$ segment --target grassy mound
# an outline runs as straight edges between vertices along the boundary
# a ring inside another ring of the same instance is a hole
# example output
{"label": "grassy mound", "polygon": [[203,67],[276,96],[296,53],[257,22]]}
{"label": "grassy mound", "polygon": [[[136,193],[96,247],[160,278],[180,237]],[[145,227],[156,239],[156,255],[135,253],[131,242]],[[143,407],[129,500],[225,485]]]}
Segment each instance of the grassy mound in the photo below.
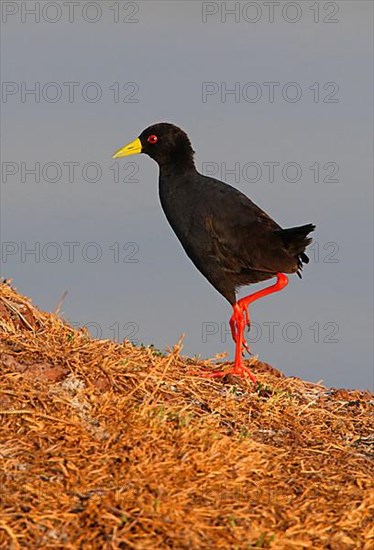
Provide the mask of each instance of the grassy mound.
{"label": "grassy mound", "polygon": [[373,424],[369,409],[374,402],[369,392],[330,389],[289,377],[265,364],[252,359],[252,367],[260,383],[257,389],[247,380],[229,379],[219,380],[203,379],[192,372],[213,366],[210,362],[181,357],[179,345],[165,355],[150,348],[135,347],[130,343],[92,340],[86,332],[74,329],[54,314],[41,312],[6,283],[0,284],[0,365],[1,371],[0,428],[1,485],[0,548],[9,549],[188,549],[250,549],[254,548],[293,549],[370,549],[374,547],[373,514],[374,510],[373,465],[369,455]]}

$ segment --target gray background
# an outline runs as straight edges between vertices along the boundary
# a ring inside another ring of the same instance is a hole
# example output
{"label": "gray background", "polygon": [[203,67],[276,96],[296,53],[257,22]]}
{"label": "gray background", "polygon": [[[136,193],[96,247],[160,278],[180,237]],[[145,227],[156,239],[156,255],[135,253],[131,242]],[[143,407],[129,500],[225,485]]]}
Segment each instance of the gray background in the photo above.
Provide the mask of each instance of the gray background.
{"label": "gray background", "polygon": [[[219,11],[202,22],[202,2],[140,2],[134,3],[118,2],[122,21],[114,22],[113,2],[79,3],[71,23],[66,8],[57,22],[49,22],[59,14],[50,7],[38,21],[21,13],[21,2],[16,2],[19,12],[2,19],[2,80],[29,87],[54,81],[64,91],[60,100],[52,102],[53,88],[41,93],[40,102],[19,93],[2,97],[2,143],[1,238],[3,249],[1,274],[43,309],[54,310],[65,290],[69,291],[62,308],[62,316],[79,325],[90,323],[92,334],[111,338],[117,322],[119,339],[127,337],[162,348],[172,345],[185,333],[185,354],[209,357],[224,351],[233,354],[233,345],[225,330],[231,307],[201,276],[184,253],[160,209],[157,192],[158,166],[146,156],[130,157],[119,162],[122,178],[135,166],[137,182],[114,182],[111,154],[152,122],[169,121],[184,127],[192,141],[200,171],[205,163],[225,163],[228,169],[254,161],[262,167],[262,177],[256,183],[217,173],[249,196],[285,227],[311,222],[317,224],[314,247],[302,281],[293,276],[287,289],[252,306],[254,353],[286,373],[335,386],[371,388],[373,383],[372,356],[372,104],[372,2],[320,2],[319,21],[314,23],[313,2],[299,2],[282,13],[284,2],[275,8],[274,22],[269,22],[269,9],[260,3],[259,21],[251,23],[255,8],[225,18],[222,3],[209,3]],[[202,99],[202,82],[215,82],[220,90],[256,81],[263,93],[258,102],[219,93]],[[38,183],[29,175],[21,182],[21,162],[28,164],[56,162],[62,171],[61,180],[53,183],[53,168]],[[110,85],[136,83],[135,102],[124,102],[125,90],[116,103]],[[294,161],[303,169],[300,181],[290,182],[282,176],[282,165]],[[292,102],[282,97],[282,86],[295,81],[303,92],[299,101]],[[95,184],[82,174],[82,167],[91,161],[99,164],[103,175]],[[91,103],[82,94],[95,91],[82,88],[90,81],[102,90],[101,100]],[[328,161],[338,164],[337,182],[321,181],[328,174],[323,167]],[[269,182],[263,162],[279,161],[274,183]],[[332,102],[323,101],[332,88],[322,89],[329,81],[340,86]],[[65,82],[79,82],[73,100],[69,103]],[[32,248],[40,242],[41,256],[22,255],[22,247]],[[271,103],[264,82],[280,82]],[[103,254],[97,262],[89,262],[96,252],[86,244],[94,241]],[[64,163],[79,162],[71,183]],[[78,242],[71,263],[64,242]],[[5,178],[6,163],[14,163],[20,172]],[[318,81],[321,96],[316,103],[309,87]],[[320,164],[320,182],[314,182],[310,165]],[[117,263],[111,248],[116,241],[122,249]],[[94,18],[98,5],[102,11],[96,23],[86,21]],[[50,261],[58,249],[63,252],[59,261]],[[41,11],[46,2],[27,2],[28,9],[38,3]],[[276,323],[272,339],[268,322]],[[124,16],[139,22],[122,22]],[[217,334],[204,336],[204,329]],[[4,253],[11,245],[14,254]]]}

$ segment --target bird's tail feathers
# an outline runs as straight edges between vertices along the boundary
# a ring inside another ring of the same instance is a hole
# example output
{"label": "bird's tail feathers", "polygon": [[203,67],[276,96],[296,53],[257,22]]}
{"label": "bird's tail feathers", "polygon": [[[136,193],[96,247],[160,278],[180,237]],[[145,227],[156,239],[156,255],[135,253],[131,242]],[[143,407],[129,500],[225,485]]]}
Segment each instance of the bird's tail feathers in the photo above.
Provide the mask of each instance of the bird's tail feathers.
{"label": "bird's tail feathers", "polygon": [[298,275],[301,277],[300,271],[303,263],[309,263],[309,259],[305,252],[306,247],[312,242],[312,238],[308,236],[314,230],[316,226],[312,224],[306,224],[306,225],[285,229],[277,230],[276,233],[278,233],[282,239],[286,247],[291,254],[297,256],[299,267]]}

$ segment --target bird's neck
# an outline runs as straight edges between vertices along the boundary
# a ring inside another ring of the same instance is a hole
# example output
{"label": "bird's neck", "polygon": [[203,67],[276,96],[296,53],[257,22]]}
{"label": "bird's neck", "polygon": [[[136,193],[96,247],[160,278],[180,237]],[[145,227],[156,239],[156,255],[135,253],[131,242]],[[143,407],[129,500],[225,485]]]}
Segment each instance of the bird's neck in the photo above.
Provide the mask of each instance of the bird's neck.
{"label": "bird's neck", "polygon": [[178,175],[185,174],[189,172],[196,172],[194,157],[194,152],[190,143],[187,139],[178,143],[176,147],[171,150],[162,152],[155,160],[157,161],[160,167],[160,173],[164,175]]}
{"label": "bird's neck", "polygon": [[189,158],[175,158],[171,161],[163,162],[159,162],[160,172],[160,177],[164,178],[168,177],[175,176],[185,175],[189,173],[196,173],[196,169],[193,157]]}

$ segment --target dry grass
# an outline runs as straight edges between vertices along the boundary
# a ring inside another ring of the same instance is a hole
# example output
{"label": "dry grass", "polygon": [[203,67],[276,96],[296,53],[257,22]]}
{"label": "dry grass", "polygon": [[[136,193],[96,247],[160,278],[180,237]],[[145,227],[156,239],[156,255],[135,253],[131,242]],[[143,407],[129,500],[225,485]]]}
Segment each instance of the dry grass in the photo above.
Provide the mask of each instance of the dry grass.
{"label": "dry grass", "polygon": [[165,356],[152,349],[91,339],[84,331],[75,330],[55,315],[41,312],[7,284],[0,284],[1,445],[0,450],[2,475],[1,490],[0,548],[5,549],[212,549],[370,549],[374,547],[373,516],[374,507],[373,470],[369,452],[373,426],[369,410],[374,398],[369,392],[334,390],[283,375],[265,364],[252,360],[262,387],[256,389],[246,380],[215,381],[194,376],[191,371],[211,364],[181,357],[179,346]]}

